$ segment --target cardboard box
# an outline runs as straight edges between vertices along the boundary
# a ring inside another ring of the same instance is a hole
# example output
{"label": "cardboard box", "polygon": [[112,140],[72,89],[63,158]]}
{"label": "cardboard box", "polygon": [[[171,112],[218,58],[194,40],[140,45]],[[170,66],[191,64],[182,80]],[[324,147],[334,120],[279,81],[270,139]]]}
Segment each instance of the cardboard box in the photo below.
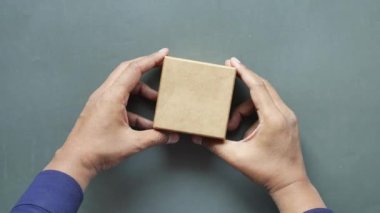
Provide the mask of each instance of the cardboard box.
{"label": "cardboard box", "polygon": [[235,68],[219,65],[177,58],[167,56],[164,60],[163,64],[153,127],[157,129],[179,132],[221,139],[225,139],[227,126],[236,74]]}

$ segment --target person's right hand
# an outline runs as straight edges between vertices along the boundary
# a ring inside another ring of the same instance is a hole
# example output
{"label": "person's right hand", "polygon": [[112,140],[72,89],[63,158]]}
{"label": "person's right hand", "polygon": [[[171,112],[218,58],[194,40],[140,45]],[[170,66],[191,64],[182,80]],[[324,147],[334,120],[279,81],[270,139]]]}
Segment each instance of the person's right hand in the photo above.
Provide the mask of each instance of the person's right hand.
{"label": "person's right hand", "polygon": [[258,122],[251,127],[247,132],[244,139],[240,141],[234,141],[226,140],[223,142],[216,142],[210,139],[197,137],[193,137],[194,143],[201,144],[207,147],[214,153],[239,170],[254,181],[264,186],[270,193],[279,208],[281,212],[302,212],[314,208],[321,208],[325,206],[318,193],[310,182],[305,169],[301,150],[297,120],[295,114],[283,101],[272,86],[264,79],[248,69],[235,58],[226,61],[226,65],[235,67],[240,78],[248,87],[250,91],[252,101],[245,102],[241,105],[232,113],[228,126],[230,130],[237,128],[241,120],[242,116],[247,116],[255,112],[258,114]]}
{"label": "person's right hand", "polygon": [[[153,68],[161,65],[165,56],[169,54],[169,49],[165,48],[150,55],[123,62],[118,66],[114,70],[105,81],[89,98],[74,127],[63,145],[58,149],[53,158],[44,170],[56,170],[67,174],[74,178],[84,190],[95,175],[118,164],[123,160],[134,154],[156,145],[174,143],[178,141],[179,137],[178,133],[172,133],[160,131],[153,129],[153,122],[141,116],[126,110],[126,106],[132,95],[140,95],[152,101],[157,99],[158,93],[147,85],[140,81],[143,74],[147,72]],[[145,130],[137,132],[133,127]]]}

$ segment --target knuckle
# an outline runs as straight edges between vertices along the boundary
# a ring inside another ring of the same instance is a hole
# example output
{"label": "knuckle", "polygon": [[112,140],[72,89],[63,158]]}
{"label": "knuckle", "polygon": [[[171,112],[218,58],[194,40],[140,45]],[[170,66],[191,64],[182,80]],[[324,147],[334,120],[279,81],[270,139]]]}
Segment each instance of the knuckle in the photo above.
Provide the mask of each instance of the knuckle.
{"label": "knuckle", "polygon": [[259,87],[265,87],[265,83],[262,79],[258,79],[254,82],[254,86]]}
{"label": "knuckle", "polygon": [[154,138],[150,137],[144,137],[146,138],[141,138],[134,143],[134,147],[137,152],[138,152],[142,151],[146,149],[150,146],[154,145],[155,141]]}
{"label": "knuckle", "polygon": [[137,62],[133,62],[131,63],[130,63],[129,67],[132,71],[141,72],[142,68],[142,67],[141,63]]}
{"label": "knuckle", "polygon": [[138,125],[138,119],[136,115],[130,113],[126,116],[128,117],[128,121],[129,125],[133,128],[136,128]]}
{"label": "knuckle", "polygon": [[140,152],[146,149],[147,147],[148,146],[144,143],[141,142],[143,141],[140,141],[134,144],[134,149],[136,153]]}
{"label": "knuckle", "polygon": [[275,116],[270,116],[268,120],[269,124],[273,129],[273,130],[278,131],[282,131],[286,129],[287,128],[287,124],[286,120],[283,116],[279,115],[273,115]]}
{"label": "knuckle", "polygon": [[298,119],[294,112],[292,111],[290,111],[289,117],[289,121],[292,126],[294,126],[298,125]]}
{"label": "knuckle", "polygon": [[269,81],[261,77],[260,78],[264,85],[270,85]]}
{"label": "knuckle", "polygon": [[138,82],[138,83],[134,88],[132,92],[135,94],[140,94],[141,93],[143,88],[143,84],[140,82]]}
{"label": "knuckle", "polygon": [[119,67],[123,68],[124,66],[124,68],[128,66],[130,62],[131,61],[124,61],[120,63],[119,66]]}
{"label": "knuckle", "polygon": [[256,94],[258,90],[259,91],[262,91],[265,87],[264,82],[260,80],[252,79],[251,83],[249,84],[251,85],[250,89],[250,93],[252,94]]}
{"label": "knuckle", "polygon": [[141,136],[134,130],[136,133],[135,139],[133,144],[133,148],[135,152],[139,152],[144,150],[159,143],[160,140],[165,140],[166,138],[165,136],[157,135],[154,134],[150,135]]}

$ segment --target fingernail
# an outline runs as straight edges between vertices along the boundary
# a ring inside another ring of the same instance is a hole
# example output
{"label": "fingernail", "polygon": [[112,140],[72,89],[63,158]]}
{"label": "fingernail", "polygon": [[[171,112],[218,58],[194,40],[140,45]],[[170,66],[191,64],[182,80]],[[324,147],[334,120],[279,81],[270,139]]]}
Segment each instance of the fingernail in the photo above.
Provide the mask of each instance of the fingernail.
{"label": "fingernail", "polygon": [[240,60],[239,61],[236,57],[232,57],[231,60],[232,61],[236,62],[234,63],[239,63],[240,64],[241,63]]}
{"label": "fingernail", "polygon": [[159,53],[163,53],[167,51],[167,48],[163,48],[158,51]]}
{"label": "fingernail", "polygon": [[197,136],[193,136],[192,139],[193,143],[197,144],[198,145],[202,145],[202,137]]}
{"label": "fingernail", "polygon": [[168,137],[167,145],[168,144],[173,144],[178,142],[179,140],[179,134],[171,133],[173,134],[169,134]]}

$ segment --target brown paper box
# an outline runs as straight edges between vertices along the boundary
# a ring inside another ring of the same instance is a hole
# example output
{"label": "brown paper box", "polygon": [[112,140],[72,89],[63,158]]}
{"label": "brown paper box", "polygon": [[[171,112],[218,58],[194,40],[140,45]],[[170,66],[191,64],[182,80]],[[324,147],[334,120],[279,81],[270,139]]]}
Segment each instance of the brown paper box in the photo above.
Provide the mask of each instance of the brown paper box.
{"label": "brown paper box", "polygon": [[171,57],[167,56],[164,60],[161,76],[157,104],[154,119],[154,128],[216,138],[221,139],[225,138],[233,91],[236,73],[235,69],[230,67],[207,63]]}

